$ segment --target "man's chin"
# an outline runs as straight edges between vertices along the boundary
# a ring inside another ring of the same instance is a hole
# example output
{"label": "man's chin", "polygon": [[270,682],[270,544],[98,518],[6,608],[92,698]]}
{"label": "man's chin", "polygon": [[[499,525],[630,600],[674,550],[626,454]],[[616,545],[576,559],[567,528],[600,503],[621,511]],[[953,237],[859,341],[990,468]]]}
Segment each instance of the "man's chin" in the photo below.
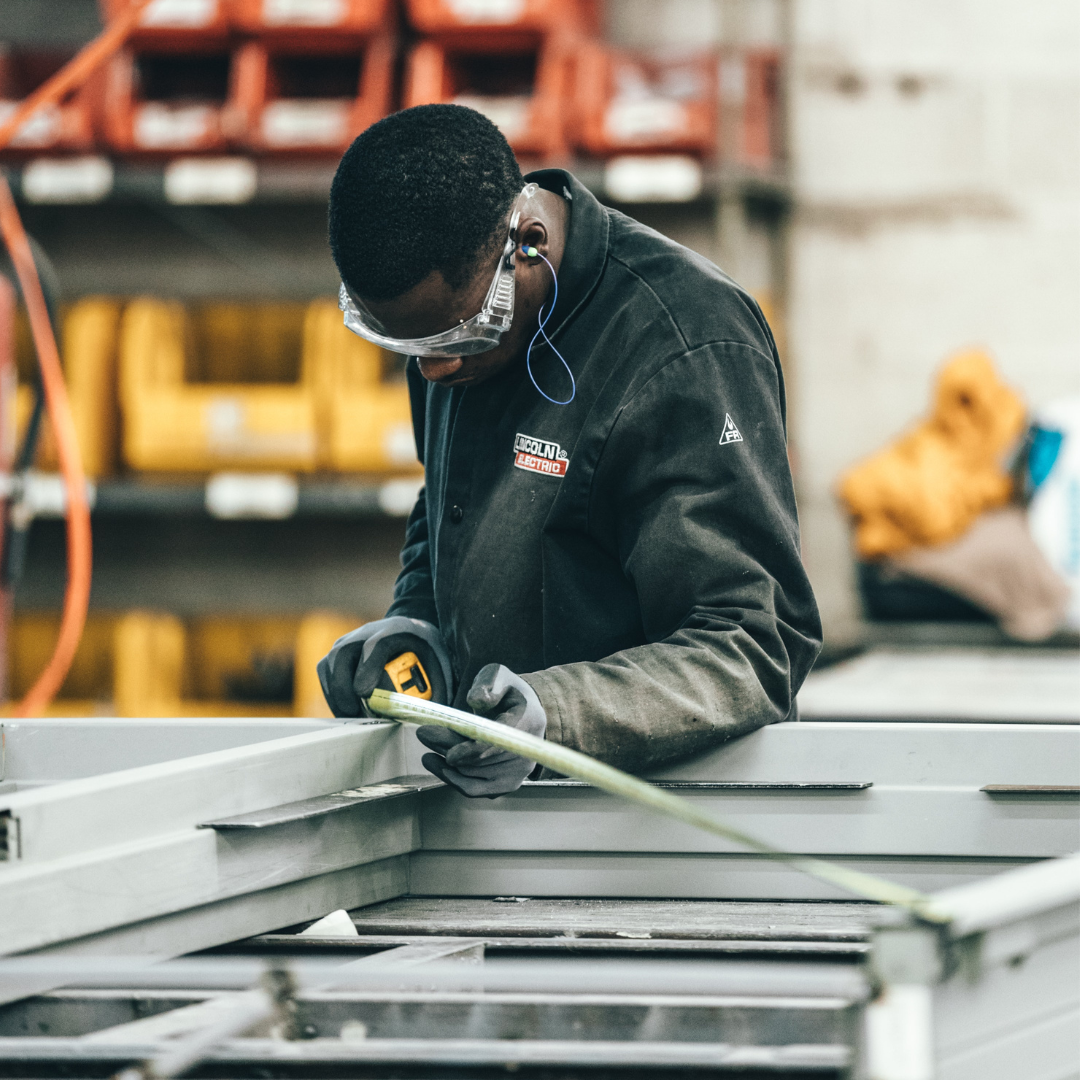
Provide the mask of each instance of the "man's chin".
{"label": "man's chin", "polygon": [[441,376],[437,374],[437,368],[430,375],[421,360],[421,372],[426,380],[445,387],[451,387],[471,385],[482,382],[494,373],[481,368],[473,367],[466,362],[456,369]]}

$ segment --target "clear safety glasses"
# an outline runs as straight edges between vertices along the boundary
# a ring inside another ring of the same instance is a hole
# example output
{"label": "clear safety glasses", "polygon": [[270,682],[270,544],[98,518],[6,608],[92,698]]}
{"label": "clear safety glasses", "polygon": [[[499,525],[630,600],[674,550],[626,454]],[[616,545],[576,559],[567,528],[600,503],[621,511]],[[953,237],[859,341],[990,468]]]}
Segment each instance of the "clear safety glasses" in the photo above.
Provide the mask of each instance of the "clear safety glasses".
{"label": "clear safety glasses", "polygon": [[539,189],[537,184],[528,184],[519,195],[512,208],[508,234],[481,311],[470,319],[438,334],[420,338],[406,339],[393,337],[369,311],[341,285],[339,293],[339,307],[344,315],[344,324],[353,333],[390,351],[411,356],[431,357],[472,355],[495,348],[513,322],[515,291],[515,256],[517,227],[523,210]]}

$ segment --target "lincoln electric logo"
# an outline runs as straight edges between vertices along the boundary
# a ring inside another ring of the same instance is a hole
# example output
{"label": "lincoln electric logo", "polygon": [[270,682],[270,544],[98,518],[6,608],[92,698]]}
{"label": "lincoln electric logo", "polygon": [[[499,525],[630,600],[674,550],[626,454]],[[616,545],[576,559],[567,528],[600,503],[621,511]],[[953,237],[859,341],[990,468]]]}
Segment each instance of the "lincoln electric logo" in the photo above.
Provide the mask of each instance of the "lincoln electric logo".
{"label": "lincoln electric logo", "polygon": [[561,478],[566,474],[568,463],[568,456],[557,443],[539,439],[517,433],[514,444],[515,456],[514,465],[520,469]]}

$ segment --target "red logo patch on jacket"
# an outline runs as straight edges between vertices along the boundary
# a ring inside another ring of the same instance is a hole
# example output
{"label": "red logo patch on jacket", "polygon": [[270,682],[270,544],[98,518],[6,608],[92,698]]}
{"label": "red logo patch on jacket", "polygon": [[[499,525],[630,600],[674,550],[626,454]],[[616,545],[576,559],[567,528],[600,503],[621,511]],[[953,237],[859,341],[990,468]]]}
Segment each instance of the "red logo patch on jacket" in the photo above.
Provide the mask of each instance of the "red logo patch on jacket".
{"label": "red logo patch on jacket", "polygon": [[519,433],[515,437],[514,447],[515,455],[514,463],[515,467],[528,471],[561,478],[566,474],[568,463],[568,456],[557,443],[532,437]]}

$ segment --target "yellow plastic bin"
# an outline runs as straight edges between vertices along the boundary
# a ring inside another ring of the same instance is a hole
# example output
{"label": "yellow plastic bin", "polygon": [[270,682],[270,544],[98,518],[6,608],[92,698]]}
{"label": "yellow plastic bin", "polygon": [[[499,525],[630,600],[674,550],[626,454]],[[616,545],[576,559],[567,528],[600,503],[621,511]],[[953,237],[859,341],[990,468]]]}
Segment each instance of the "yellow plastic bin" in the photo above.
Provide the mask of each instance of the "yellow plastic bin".
{"label": "yellow plastic bin", "polygon": [[393,356],[346,330],[335,301],[313,301],[307,310],[304,330],[305,366],[316,372],[326,417],[328,467],[342,471],[381,473],[419,472],[407,387]]}
{"label": "yellow plastic bin", "polygon": [[124,455],[128,465],[137,470],[206,471],[221,469],[270,469],[310,472],[320,465],[314,371],[298,363],[303,322],[303,307],[286,304],[212,305],[188,313],[179,303],[139,298],[128,305],[122,321],[120,351],[120,398],[124,422]]}
{"label": "yellow plastic bin", "polygon": [[[117,619],[115,615],[95,612],[90,614],[72,664],[58,696],[46,710],[46,715],[54,717],[112,715],[114,638]],[[60,622],[59,612],[18,612],[9,628],[7,666],[7,698],[2,713],[10,715],[15,703],[21,700],[46,667],[56,643]]]}
{"label": "yellow plastic bin", "polygon": [[[116,387],[116,364],[120,303],[110,298],[90,297],[73,304],[62,313],[61,351],[69,398],[85,472],[91,479],[115,473],[119,449],[119,417]],[[21,444],[33,407],[33,391],[30,383],[36,364],[28,326],[24,317],[17,321],[17,355],[20,384],[16,395],[16,427]],[[35,463],[40,469],[57,470],[56,445],[47,417],[42,429]]]}

